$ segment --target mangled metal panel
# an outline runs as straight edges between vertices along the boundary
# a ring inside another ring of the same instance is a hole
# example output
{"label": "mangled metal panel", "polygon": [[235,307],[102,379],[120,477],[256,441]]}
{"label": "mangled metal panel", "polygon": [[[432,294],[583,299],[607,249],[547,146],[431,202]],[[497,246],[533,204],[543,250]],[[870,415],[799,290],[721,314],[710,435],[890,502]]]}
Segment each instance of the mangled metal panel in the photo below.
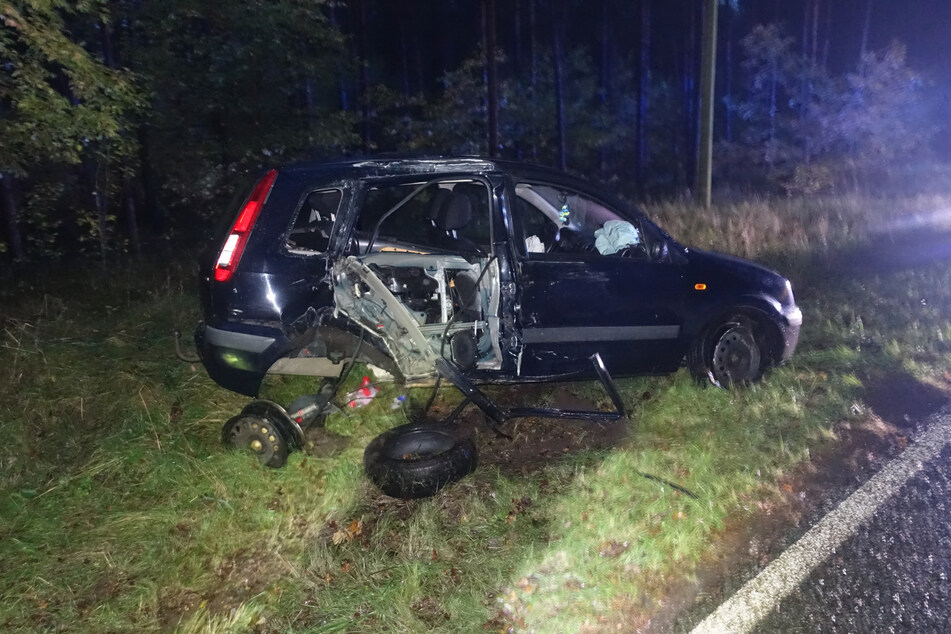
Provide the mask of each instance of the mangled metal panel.
{"label": "mangled metal panel", "polygon": [[[436,376],[436,360],[440,353],[450,349],[444,344],[458,334],[469,332],[475,348],[474,365],[482,369],[497,369],[501,363],[498,339],[498,268],[494,264],[484,271],[459,256],[397,253],[379,253],[359,258],[352,255],[333,267],[335,308],[382,341],[408,382]],[[458,320],[449,291],[454,279],[462,272],[474,275],[478,270],[481,281],[474,290],[475,309],[466,320]],[[419,304],[420,297],[413,298],[396,274],[401,271],[425,276],[429,286],[422,293],[423,306]]]}
{"label": "mangled metal panel", "polygon": [[372,334],[382,339],[388,351],[407,380],[426,378],[435,374],[436,354],[421,331],[417,321],[386,287],[384,283],[363,263],[353,255],[334,265],[334,296],[336,309]]}

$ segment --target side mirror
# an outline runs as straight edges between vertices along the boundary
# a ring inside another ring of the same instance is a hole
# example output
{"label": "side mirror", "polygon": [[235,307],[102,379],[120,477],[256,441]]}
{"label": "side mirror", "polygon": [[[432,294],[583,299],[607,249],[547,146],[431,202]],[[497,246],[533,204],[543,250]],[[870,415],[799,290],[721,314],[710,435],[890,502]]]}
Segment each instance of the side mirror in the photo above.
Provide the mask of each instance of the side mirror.
{"label": "side mirror", "polygon": [[664,240],[659,240],[653,244],[651,248],[651,261],[660,262],[669,260],[669,248],[667,242]]}

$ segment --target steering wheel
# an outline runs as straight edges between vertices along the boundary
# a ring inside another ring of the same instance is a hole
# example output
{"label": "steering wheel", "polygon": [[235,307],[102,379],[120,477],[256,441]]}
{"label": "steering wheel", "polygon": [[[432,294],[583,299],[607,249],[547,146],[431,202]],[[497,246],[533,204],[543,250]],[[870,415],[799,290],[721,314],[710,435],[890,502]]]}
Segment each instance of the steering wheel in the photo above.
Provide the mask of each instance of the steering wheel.
{"label": "steering wheel", "polygon": [[575,253],[588,253],[594,251],[594,246],[593,242],[586,240],[579,231],[566,226],[561,226],[557,232],[551,245],[546,251],[546,253],[556,252]]}
{"label": "steering wheel", "polygon": [[642,243],[637,243],[626,246],[617,252],[617,255],[623,258],[627,258],[648,259],[648,251],[646,245]]}

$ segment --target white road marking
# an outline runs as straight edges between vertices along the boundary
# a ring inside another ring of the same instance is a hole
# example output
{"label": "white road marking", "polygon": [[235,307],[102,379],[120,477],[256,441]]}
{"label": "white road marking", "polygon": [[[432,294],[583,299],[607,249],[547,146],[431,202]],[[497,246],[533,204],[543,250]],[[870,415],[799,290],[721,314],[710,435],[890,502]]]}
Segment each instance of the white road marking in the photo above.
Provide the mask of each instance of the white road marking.
{"label": "white road marking", "polygon": [[944,411],[934,417],[929,425],[901,455],[892,461],[813,527],[800,539],[694,628],[692,634],[748,632],[794,589],[845,540],[874,515],[878,508],[916,474],[951,441],[951,413]]}

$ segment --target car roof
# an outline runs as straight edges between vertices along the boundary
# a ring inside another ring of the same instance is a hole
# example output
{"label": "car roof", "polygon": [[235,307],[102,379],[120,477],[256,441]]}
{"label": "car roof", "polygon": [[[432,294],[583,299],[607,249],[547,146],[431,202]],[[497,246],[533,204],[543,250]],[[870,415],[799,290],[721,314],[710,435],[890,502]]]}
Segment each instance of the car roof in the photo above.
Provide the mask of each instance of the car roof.
{"label": "car roof", "polygon": [[519,178],[551,178],[564,181],[574,181],[575,179],[562,172],[542,166],[514,161],[471,156],[443,156],[423,157],[397,155],[342,159],[305,163],[290,164],[282,167],[281,171],[301,176],[340,177],[358,178],[420,174],[505,172]]}

